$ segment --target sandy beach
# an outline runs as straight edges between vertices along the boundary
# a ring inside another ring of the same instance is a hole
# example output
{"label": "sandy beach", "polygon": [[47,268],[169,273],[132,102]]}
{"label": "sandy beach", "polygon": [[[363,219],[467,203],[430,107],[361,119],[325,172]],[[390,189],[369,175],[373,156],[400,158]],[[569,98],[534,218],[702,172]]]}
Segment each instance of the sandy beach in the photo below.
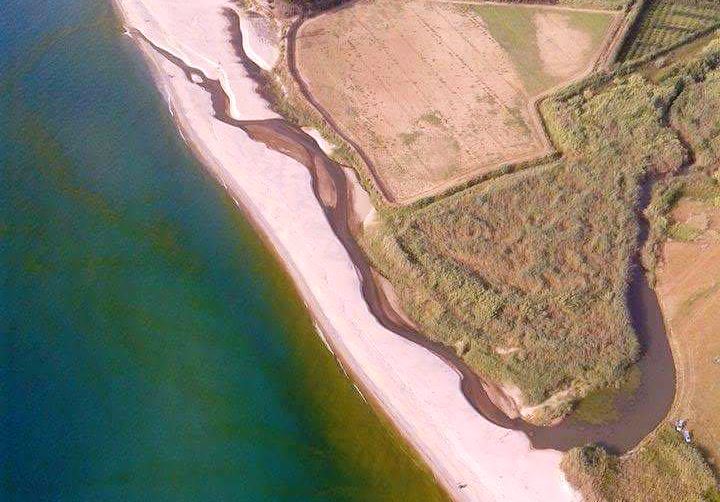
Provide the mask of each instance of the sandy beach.
{"label": "sandy beach", "polygon": [[[383,327],[370,310],[362,294],[361,277],[348,252],[336,236],[314,192],[310,173],[302,163],[252,140],[244,130],[215,118],[210,95],[179,68],[137,35],[133,37],[146,56],[160,88],[186,141],[267,239],[291,275],[328,344],[369,400],[377,403],[428,464],[438,480],[454,499],[487,501],[578,500],[560,471],[561,452],[550,450],[533,450],[525,434],[494,425],[476,412],[461,393],[459,373],[433,353]],[[140,32],[148,41],[214,80],[218,80],[229,99],[228,114],[237,121],[280,119],[255,91],[255,84],[233,50],[224,9],[236,9],[228,0],[114,0],[129,33]],[[262,58],[258,66],[271,67],[276,52],[253,39],[253,33],[243,21],[243,45],[248,56]]]}

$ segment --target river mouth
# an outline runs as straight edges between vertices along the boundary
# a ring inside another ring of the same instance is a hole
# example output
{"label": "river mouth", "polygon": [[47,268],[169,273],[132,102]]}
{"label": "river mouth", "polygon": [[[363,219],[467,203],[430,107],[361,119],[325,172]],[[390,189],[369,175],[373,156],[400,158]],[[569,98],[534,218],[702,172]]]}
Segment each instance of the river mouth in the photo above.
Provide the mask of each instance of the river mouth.
{"label": "river mouth", "polygon": [[[630,395],[617,397],[614,401],[616,417],[608,423],[594,424],[583,422],[571,416],[557,425],[548,427],[534,426],[520,419],[510,419],[492,403],[484,388],[482,379],[459,358],[453,349],[427,339],[405,320],[394,308],[377,282],[377,277],[351,231],[357,225],[352,210],[352,195],[345,167],[329,158],[314,139],[297,126],[283,119],[246,121],[234,119],[228,112],[229,98],[219,81],[208,78],[202,71],[188,66],[174,55],[156,46],[139,31],[132,30],[133,34],[163,57],[183,70],[187,79],[202,88],[211,96],[215,119],[241,129],[253,139],[295,159],[306,167],[312,176],[313,190],[336,236],[351,257],[361,277],[363,295],[372,313],[384,327],[434,353],[460,373],[462,392],[470,404],[488,420],[504,428],[525,432],[534,448],[564,450],[590,443],[601,444],[614,454],[631,450],[665,418],[674,398],[675,386],[674,364],[657,299],[640,267],[634,270],[628,290],[628,307],[641,347],[641,357],[637,364],[640,371],[640,381],[636,391]],[[229,9],[225,13],[233,47],[248,73],[262,85],[259,69],[244,52],[238,14]]]}

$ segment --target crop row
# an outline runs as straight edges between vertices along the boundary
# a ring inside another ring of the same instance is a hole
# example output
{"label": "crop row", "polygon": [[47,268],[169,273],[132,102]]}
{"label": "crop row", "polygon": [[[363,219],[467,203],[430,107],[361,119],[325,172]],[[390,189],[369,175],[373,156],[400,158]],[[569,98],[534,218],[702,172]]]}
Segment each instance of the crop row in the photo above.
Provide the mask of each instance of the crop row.
{"label": "crop row", "polygon": [[637,24],[629,35],[629,39],[624,52],[623,59],[628,60],[654,54],[712,28],[720,25],[720,5],[714,0],[649,0]]}

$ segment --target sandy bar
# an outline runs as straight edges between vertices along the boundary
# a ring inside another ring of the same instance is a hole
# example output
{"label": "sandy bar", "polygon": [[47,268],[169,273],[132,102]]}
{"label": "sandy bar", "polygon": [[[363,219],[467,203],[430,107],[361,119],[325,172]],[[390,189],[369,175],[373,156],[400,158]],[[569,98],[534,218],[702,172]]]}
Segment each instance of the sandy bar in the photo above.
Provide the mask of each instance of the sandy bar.
{"label": "sandy bar", "polygon": [[262,26],[260,21],[264,18],[252,17],[240,8],[235,8],[240,20],[240,24],[243,35],[243,48],[245,52],[258,66],[267,71],[271,71],[279,59],[280,53],[278,47],[265,37],[270,36],[277,38],[278,34],[272,31],[273,27],[268,22],[265,28],[268,33],[263,36],[260,27]]}
{"label": "sandy bar", "polygon": [[[212,117],[210,98],[201,88],[188,81],[180,70],[138,39],[183,133],[199,156],[272,244],[294,280],[329,345],[367,396],[377,402],[430,466],[435,475],[456,500],[561,501],[578,499],[564,480],[559,466],[561,453],[550,450],[534,451],[524,434],[497,427],[476,413],[461,393],[458,373],[429,351],[380,326],[363,299],[358,273],[344,247],[340,244],[314,196],[309,172],[303,165],[252,140],[241,130]],[[233,53],[222,8],[231,6],[223,0],[116,0],[127,27],[136,28],[155,44],[219,80],[232,100],[232,113],[242,119],[262,119],[276,116],[254,91],[254,85]]]}

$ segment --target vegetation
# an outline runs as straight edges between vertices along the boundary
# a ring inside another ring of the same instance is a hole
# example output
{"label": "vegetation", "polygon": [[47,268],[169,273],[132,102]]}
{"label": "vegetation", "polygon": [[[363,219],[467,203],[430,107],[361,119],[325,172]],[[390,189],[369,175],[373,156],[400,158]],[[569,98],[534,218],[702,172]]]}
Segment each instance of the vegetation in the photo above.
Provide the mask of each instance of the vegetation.
{"label": "vegetation", "polygon": [[630,77],[605,90],[555,101],[546,107],[555,137],[566,154],[563,160],[479,185],[418,209],[397,211],[368,233],[368,247],[378,266],[394,285],[406,309],[429,336],[460,349],[459,354],[477,371],[496,381],[518,386],[528,405],[535,405],[566,389],[567,398],[531,417],[540,422],[567,410],[568,402],[595,388],[618,382],[638,352],[626,309],[625,294],[630,261],[636,251],[638,228],[636,214],[640,184],[649,171],[667,172],[684,163],[684,151],[676,136],[662,125],[662,103],[670,94],[669,89],[652,86],[638,77]]}
{"label": "vegetation", "polygon": [[[567,80],[568,75],[555,74],[546,67],[541,54],[543,42],[538,40],[537,27],[537,16],[549,12],[539,7],[525,8],[509,8],[488,4],[456,4],[455,9],[467,13],[473,13],[481,18],[491,35],[509,55],[526,90],[531,95],[536,95]],[[588,52],[593,53],[600,47],[613,18],[607,14],[595,12],[582,12],[567,10],[562,12],[562,18],[570,29],[589,37]],[[584,58],[579,58],[581,71],[591,59],[590,54],[586,54]],[[566,68],[572,68],[573,62],[569,58],[565,62]],[[567,39],[560,42],[564,44],[570,43]],[[552,21],[557,24],[557,18]]]}
{"label": "vegetation", "polygon": [[720,26],[720,9],[716,0],[645,0],[645,4],[629,34],[620,56],[620,60],[629,60],[655,54],[691,40],[700,35]]}
{"label": "vegetation", "polygon": [[[707,355],[715,353],[717,317],[714,309],[708,307],[717,293],[714,253],[718,252],[717,248],[697,243],[694,257],[686,244],[678,254],[666,253],[665,269],[657,281],[661,298],[669,287],[673,294],[664,298],[670,317],[671,337],[680,337],[683,341],[674,348],[678,377],[684,391],[677,396],[674,408],[678,414],[689,418],[705,454],[716,459],[717,402],[713,390],[716,383],[716,363]],[[623,457],[610,455],[597,445],[574,449],[565,456],[563,466],[569,481],[580,490],[587,501],[653,501],[657,500],[720,501],[717,479],[698,448],[684,443],[678,433],[667,424],[642,444],[638,449]],[[713,208],[720,199],[720,183],[716,176],[718,167],[716,114],[718,95],[720,41],[713,42],[693,61],[684,63],[665,80],[665,85],[675,89],[675,98],[668,101],[669,125],[677,129],[694,152],[696,163],[684,174],[668,178],[659,183],[647,212],[660,239],[692,240],[703,232],[685,223],[673,221],[673,209],[681,202],[691,201]],[[703,279],[689,277],[701,271],[693,267],[703,262]]]}
{"label": "vegetation", "polygon": [[690,159],[692,166],[684,175],[659,180],[654,189],[651,202],[645,213],[651,224],[650,236],[644,250],[643,263],[650,273],[651,279],[654,278],[657,255],[661,244],[666,237],[682,240],[691,240],[696,236],[692,228],[674,225],[668,215],[678,200],[683,197],[691,197],[713,204],[717,194],[716,180],[711,179],[713,174],[717,176],[720,157],[717,147],[719,131],[715,111],[720,105],[720,72],[714,71],[720,64],[720,38],[716,37],[701,50],[694,50],[696,56],[689,61],[684,53],[676,62],[669,66],[662,80],[664,86],[674,88],[675,98],[668,101],[665,121],[683,140],[692,155]]}
{"label": "vegetation", "polygon": [[698,450],[692,446],[684,443],[681,436],[671,426],[666,425],[628,456],[618,457],[607,454],[601,447],[591,446],[573,449],[565,456],[562,465],[568,479],[582,494],[586,502],[610,501],[615,502],[650,502],[672,500],[688,502],[695,501],[720,502],[720,492],[717,488],[715,478]]}
{"label": "vegetation", "polygon": [[695,153],[695,160],[698,166],[711,167],[716,166],[720,158],[720,73],[713,73],[700,82],[692,81],[686,85],[672,109],[671,119],[674,126],[680,131]]}
{"label": "vegetation", "polygon": [[[377,266],[392,281],[405,308],[428,335],[453,347],[477,371],[494,380],[519,387],[528,405],[538,404],[564,390],[570,391],[535,420],[543,420],[565,411],[568,402],[606,384],[616,383],[637,353],[625,306],[625,290],[629,265],[637,249],[639,191],[646,174],[670,173],[688,162],[686,149],[668,123],[668,117],[680,114],[677,103],[692,103],[694,95],[703,95],[692,83],[706,78],[714,86],[714,77],[707,72],[718,64],[718,43],[705,50],[701,59],[689,64],[661,85],[655,85],[638,76],[590,79],[542,105],[550,134],[564,155],[562,159],[461,190],[453,195],[392,212],[367,234],[367,247]],[[681,186],[663,184],[648,212],[657,216],[667,210],[682,191],[699,189],[686,175]],[[704,125],[717,119],[710,104],[686,119]],[[653,217],[665,236],[671,225]]]}
{"label": "vegetation", "polygon": [[631,397],[640,384],[641,374],[639,368],[633,367],[627,374],[626,378],[624,378],[619,387],[605,387],[594,391],[590,393],[578,402],[573,412],[573,418],[586,423],[595,424],[604,424],[617,420],[619,417],[615,402],[618,397],[624,396]]}
{"label": "vegetation", "polygon": [[[718,160],[717,77],[710,71],[717,66],[720,43],[694,62],[665,73],[662,83],[654,84],[630,73],[639,69],[639,61],[619,66],[614,73],[596,75],[565,90],[542,105],[547,127],[563,158],[548,156],[542,161],[507,167],[503,173],[455,188],[448,194],[424,199],[408,207],[392,208],[375,196],[381,218],[364,235],[364,245],[378,269],[392,282],[406,311],[427,335],[452,347],[474,368],[491,379],[519,388],[527,406],[542,403],[559,394],[563,397],[530,418],[543,422],[566,411],[572,400],[622,380],[638,351],[629,322],[624,298],[628,272],[638,247],[640,189],[649,174],[671,173],[688,162],[688,146],[695,151],[698,166],[716,169]],[[563,464],[568,478],[588,500],[720,500],[715,478],[697,449],[684,443],[673,429],[664,427],[628,456],[614,457],[595,445],[570,451]],[[717,182],[691,174],[661,178],[647,212],[660,238],[678,230],[667,215],[679,198],[691,194],[720,203]],[[608,414],[601,391],[597,400],[586,402],[588,416],[601,417]],[[314,123],[329,136],[333,134],[311,109],[295,118],[302,123]],[[362,167],[348,146],[347,162]],[[680,1],[696,9],[704,2]],[[374,186],[365,173],[365,187]],[[651,48],[640,55],[648,61]],[[647,22],[648,11],[643,11],[642,24]]]}

